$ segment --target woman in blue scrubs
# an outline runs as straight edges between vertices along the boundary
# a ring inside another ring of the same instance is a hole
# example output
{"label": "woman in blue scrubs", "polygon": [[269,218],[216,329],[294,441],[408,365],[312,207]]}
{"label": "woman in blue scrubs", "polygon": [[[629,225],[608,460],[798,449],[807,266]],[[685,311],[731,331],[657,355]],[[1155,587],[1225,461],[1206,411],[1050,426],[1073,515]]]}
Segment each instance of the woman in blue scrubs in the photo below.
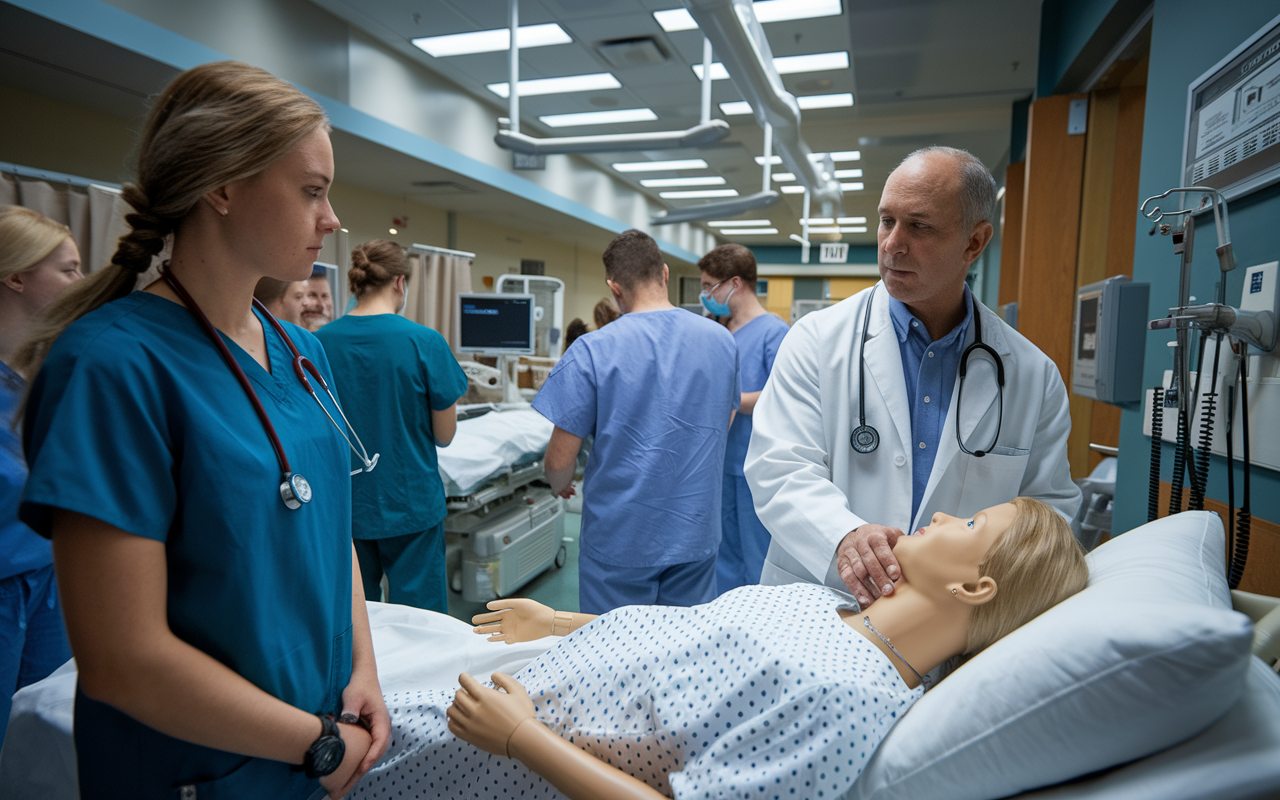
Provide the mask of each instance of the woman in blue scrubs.
{"label": "woman in blue scrubs", "polygon": [[51,545],[18,519],[18,507],[27,473],[19,434],[14,427],[15,415],[26,393],[26,379],[10,366],[36,315],[64,289],[81,278],[79,251],[69,229],[33,210],[16,206],[0,208],[0,743],[5,736],[12,696],[17,690],[46,677],[71,657],[57,596]]}
{"label": "woman in blue scrubs", "polygon": [[348,285],[358,304],[351,312],[316,331],[332,366],[340,396],[345,399],[348,421],[380,455],[379,468],[352,485],[352,530],[366,597],[379,598],[384,571],[388,579],[388,601],[446,613],[448,596],[443,521],[446,515],[444,487],[438,469],[437,446],[448,446],[456,430],[456,402],[467,390],[467,379],[442,334],[398,315],[405,303],[410,266],[401,246],[388,240],[372,240],[353,249]]}
{"label": "woman in blue scrubs", "polygon": [[[327,121],[316,102],[260,69],[229,61],[199,66],[180,75],[156,101],[142,134],[138,181],[123,193],[135,210],[110,265],[75,285],[52,305],[18,360],[38,367],[24,416],[30,474],[20,513],[25,522],[52,541],[68,632],[79,670],[74,727],[81,798],[308,798],[322,790],[340,798],[386,748],[389,732],[350,535],[350,478],[346,439],[324,414],[337,414],[326,392],[320,408],[299,382],[289,342],[252,303],[253,288],[263,276],[289,281],[307,278],[325,235],[340,225],[326,197],[334,170]],[[282,330],[321,376],[330,381],[323,350],[311,334],[284,322]],[[173,242],[165,279],[132,291],[168,238]]]}
{"label": "woman in blue scrubs", "polygon": [[728,317],[728,327],[737,345],[741,387],[741,403],[728,434],[722,488],[722,536],[716,563],[716,590],[720,595],[736,587],[758,583],[771,538],[769,533],[757,517],[743,468],[752,430],[752,412],[771,371],[779,347],[790,326],[766,310],[756,297],[757,269],[754,255],[748,247],[726,243],[711,250],[699,260],[702,289],[701,300],[705,308],[716,317]]}

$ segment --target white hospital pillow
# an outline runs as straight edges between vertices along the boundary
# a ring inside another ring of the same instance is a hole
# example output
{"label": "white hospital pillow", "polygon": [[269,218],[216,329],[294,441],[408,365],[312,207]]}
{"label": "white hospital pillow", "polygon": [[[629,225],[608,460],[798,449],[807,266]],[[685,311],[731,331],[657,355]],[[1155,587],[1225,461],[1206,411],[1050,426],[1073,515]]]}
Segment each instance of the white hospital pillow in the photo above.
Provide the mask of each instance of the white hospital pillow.
{"label": "white hospital pillow", "polygon": [[953,800],[1000,798],[1067,780],[1149,755],[1195,735],[1226,713],[1240,696],[1250,660],[1251,622],[1231,609],[1225,577],[1224,533],[1220,518],[1208,512],[1189,512],[1152,522],[1108,542],[1089,555],[1089,587],[988,648],[926,694],[890,732],[846,798],[853,800],[899,798]]}

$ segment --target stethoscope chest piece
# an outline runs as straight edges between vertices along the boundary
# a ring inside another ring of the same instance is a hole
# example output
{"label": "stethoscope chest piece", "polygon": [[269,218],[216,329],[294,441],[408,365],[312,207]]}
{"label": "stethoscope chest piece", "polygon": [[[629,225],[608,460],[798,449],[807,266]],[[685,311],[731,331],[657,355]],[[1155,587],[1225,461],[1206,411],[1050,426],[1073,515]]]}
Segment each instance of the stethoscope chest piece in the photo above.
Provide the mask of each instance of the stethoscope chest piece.
{"label": "stethoscope chest piece", "polygon": [[879,437],[878,433],[874,427],[863,424],[854,429],[850,438],[851,447],[857,452],[861,454],[869,454],[877,449],[879,444]]}
{"label": "stethoscope chest piece", "polygon": [[310,484],[302,475],[295,473],[286,473],[279,489],[281,497],[287,508],[294,510],[311,501],[313,494]]}

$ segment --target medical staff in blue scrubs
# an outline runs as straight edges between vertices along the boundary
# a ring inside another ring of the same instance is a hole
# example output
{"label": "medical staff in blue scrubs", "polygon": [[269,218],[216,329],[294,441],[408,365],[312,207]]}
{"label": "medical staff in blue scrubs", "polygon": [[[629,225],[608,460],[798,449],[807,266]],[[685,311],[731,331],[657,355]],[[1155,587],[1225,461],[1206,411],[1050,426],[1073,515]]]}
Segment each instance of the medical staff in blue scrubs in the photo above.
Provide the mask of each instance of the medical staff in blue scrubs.
{"label": "medical staff in blue scrubs", "polygon": [[28,472],[19,435],[13,424],[26,392],[26,380],[11,366],[21,341],[29,334],[37,313],[81,276],[79,252],[68,228],[30,209],[13,206],[0,209],[0,743],[4,740],[13,692],[47,676],[72,657],[58,603],[51,545],[18,519],[18,506]]}
{"label": "medical staff in blue scrubs", "polygon": [[[340,798],[386,749],[390,724],[377,679],[368,622],[350,541],[350,470],[347,435],[325,416],[338,414],[334,397],[321,387],[309,395],[294,368],[307,369],[311,384],[332,383],[324,351],[312,334],[253,309],[252,292],[261,276],[293,281],[308,276],[325,236],[340,225],[326,197],[334,169],[325,116],[315,101],[261,69],[221,61],[183,72],[157,99],[142,135],[138,183],[125,186],[124,197],[136,210],[110,264],[74,286],[48,308],[49,329],[38,332],[16,361],[38,368],[26,409],[24,430],[30,474],[21,509],[22,519],[52,542],[67,628],[79,671],[74,726],[81,798],[309,798],[322,788]],[[160,280],[132,291],[170,235],[173,252]]]}
{"label": "medical staff in blue scrubs", "polygon": [[778,349],[789,328],[782,319],[766,311],[757,298],[757,266],[753,251],[742,245],[731,243],[717,246],[697,262],[701,273],[701,303],[713,316],[725,318],[737,346],[741,388],[741,404],[729,432],[725,456],[722,495],[722,535],[716,565],[717,594],[722,594],[739,586],[758,584],[771,536],[756,515],[749,487],[742,472],[752,429],[752,412],[769,376]]}
{"label": "medical staff in blue scrubs", "polygon": [[579,607],[582,612],[600,614],[630,603],[692,606],[715,598],[715,558],[720,536],[721,479],[727,433],[740,397],[736,350],[732,337],[720,324],[672,305],[668,299],[668,271],[656,242],[644,232],[629,230],[616,237],[603,254],[607,283],[623,315],[600,330],[580,336],[552,370],[532,406],[555,424],[544,462],[552,490],[567,497],[582,439],[595,437],[585,470],[579,564]]}
{"label": "medical staff in blue scrubs", "polygon": [[410,266],[401,246],[388,240],[372,240],[353,249],[348,287],[359,302],[352,311],[316,331],[333,369],[350,423],[381,456],[377,469],[352,485],[352,530],[366,597],[378,600],[382,575],[387,574],[390,602],[447,613],[448,590],[445,563],[445,494],[438,467],[437,446],[448,446],[456,430],[456,402],[467,390],[467,379],[444,337],[439,332],[397,315],[405,306]]}

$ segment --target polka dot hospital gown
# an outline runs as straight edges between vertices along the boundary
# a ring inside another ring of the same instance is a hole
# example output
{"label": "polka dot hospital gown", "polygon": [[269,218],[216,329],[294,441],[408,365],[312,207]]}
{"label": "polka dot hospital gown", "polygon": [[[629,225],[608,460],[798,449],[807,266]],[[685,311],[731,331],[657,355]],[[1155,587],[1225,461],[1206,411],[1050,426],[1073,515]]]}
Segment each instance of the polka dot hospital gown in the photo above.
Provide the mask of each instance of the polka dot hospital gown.
{"label": "polka dot hospital gown", "polygon": [[[677,798],[838,798],[851,786],[890,727],[922,693],[906,687],[888,658],[836,614],[849,600],[824,586],[744,586],[698,608],[628,606],[603,616],[565,638],[515,675],[534,701],[537,718],[561,736],[664,793]],[[387,695],[394,731],[387,755],[357,786],[352,798],[561,798],[561,793],[518,761],[484,752],[448,733],[445,717],[453,692],[423,691]]]}

